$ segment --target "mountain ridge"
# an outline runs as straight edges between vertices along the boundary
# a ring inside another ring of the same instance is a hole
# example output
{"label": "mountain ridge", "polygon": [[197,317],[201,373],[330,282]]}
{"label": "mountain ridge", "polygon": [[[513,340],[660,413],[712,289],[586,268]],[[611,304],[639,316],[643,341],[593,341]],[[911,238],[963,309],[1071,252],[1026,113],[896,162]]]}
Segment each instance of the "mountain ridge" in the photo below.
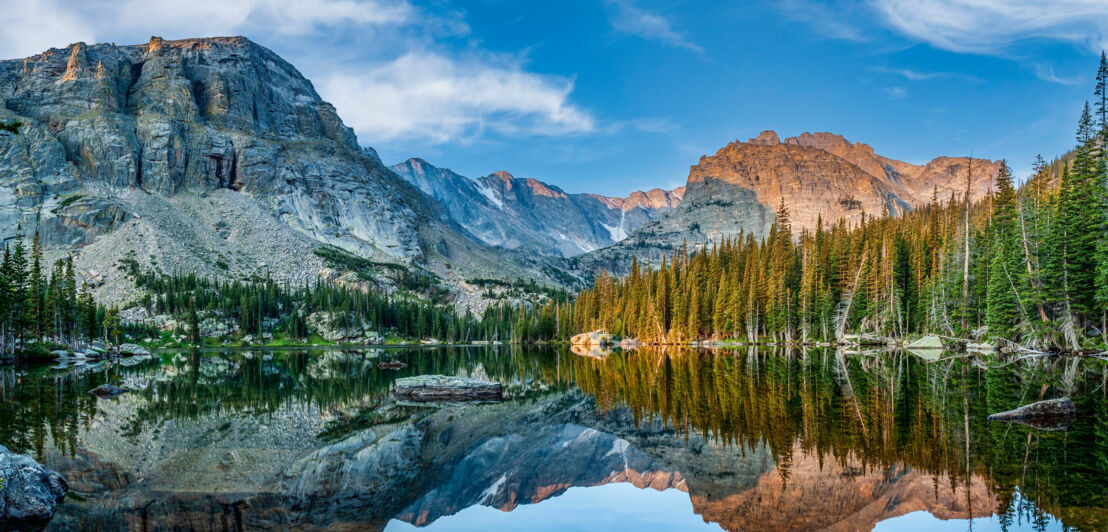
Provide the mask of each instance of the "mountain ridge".
{"label": "mountain ridge", "polygon": [[647,222],[679,204],[684,189],[636,191],[624,198],[585,193],[568,193],[559,187],[533,178],[518,178],[503,169],[478,178],[468,178],[445,168],[439,168],[420,158],[411,158],[389,167],[404,179],[444,205],[453,219],[488,245],[549,255],[569,257],[602,248],[618,242]]}
{"label": "mountain ridge", "polygon": [[385,167],[372,149],[360,148],[353,132],[299,71],[270,50],[241,36],[169,41],[153,36],[147,44],[126,45],[77,43],[24,59],[0,61],[0,121],[23,123],[20,134],[0,136],[0,223],[40,234],[52,257],[75,251],[77,267],[97,285],[97,297],[109,303],[127,299],[129,282],[117,262],[124,256],[146,270],[236,278],[264,273],[291,284],[313,283],[329,265],[312,252],[327,245],[376,261],[406,264],[426,269],[457,287],[468,277],[533,278],[556,284],[549,272],[556,266],[485,246],[443,213],[442,207]]}

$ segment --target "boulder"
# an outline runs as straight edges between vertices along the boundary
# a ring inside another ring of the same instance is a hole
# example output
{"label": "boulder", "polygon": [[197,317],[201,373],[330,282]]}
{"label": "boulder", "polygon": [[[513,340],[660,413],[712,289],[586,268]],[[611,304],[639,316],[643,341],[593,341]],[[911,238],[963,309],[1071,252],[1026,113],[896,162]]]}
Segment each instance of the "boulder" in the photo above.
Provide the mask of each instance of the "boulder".
{"label": "boulder", "polygon": [[99,397],[113,397],[130,391],[126,388],[123,388],[108,384],[103,384],[89,391],[90,393]]}
{"label": "boulder", "polygon": [[0,445],[0,524],[5,529],[39,528],[45,525],[54,515],[57,505],[61,502],[68,490],[68,483],[59,473],[49,470],[26,455],[15,454]]}
{"label": "boulder", "polygon": [[934,335],[929,335],[920,338],[910,343],[905,347],[908,349],[916,350],[925,349],[943,349],[944,347],[940,338]]}
{"label": "boulder", "polygon": [[144,348],[136,344],[128,343],[124,343],[119,346],[118,350],[120,354],[125,355],[131,356],[136,355],[148,355],[151,353]]}
{"label": "boulder", "polygon": [[502,398],[501,383],[471,378],[437,375],[423,375],[398,379],[395,383],[395,388],[394,392],[397,398],[419,401],[454,400],[498,400]]}
{"label": "boulder", "polygon": [[1069,397],[1040,401],[1019,407],[1015,409],[990,415],[987,420],[1002,421],[1017,421],[1037,419],[1068,418],[1076,416],[1076,407]]}
{"label": "boulder", "polygon": [[54,357],[58,358],[62,357],[66,357],[70,355],[70,352],[69,352],[65,350],[54,350],[50,352]]}
{"label": "boulder", "polygon": [[572,345],[587,346],[603,346],[611,343],[611,337],[605,330],[597,330],[576,335],[571,338]]}

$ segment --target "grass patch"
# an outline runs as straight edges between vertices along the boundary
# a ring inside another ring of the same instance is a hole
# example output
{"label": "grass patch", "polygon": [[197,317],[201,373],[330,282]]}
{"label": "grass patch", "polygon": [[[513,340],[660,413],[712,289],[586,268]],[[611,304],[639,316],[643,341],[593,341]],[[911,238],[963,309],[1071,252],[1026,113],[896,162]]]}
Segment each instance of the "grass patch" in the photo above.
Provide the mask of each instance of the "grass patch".
{"label": "grass patch", "polygon": [[51,210],[52,213],[56,215],[62,210],[71,205],[77,201],[85,197],[83,194],[73,194],[62,199],[56,207]]}

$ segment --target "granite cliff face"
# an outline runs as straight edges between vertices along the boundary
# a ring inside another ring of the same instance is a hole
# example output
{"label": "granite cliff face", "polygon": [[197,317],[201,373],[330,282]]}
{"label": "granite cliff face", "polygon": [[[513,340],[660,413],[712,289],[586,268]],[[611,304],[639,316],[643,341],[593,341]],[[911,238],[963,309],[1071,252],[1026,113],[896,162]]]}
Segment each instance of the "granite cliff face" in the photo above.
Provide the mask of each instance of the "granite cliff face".
{"label": "granite cliff face", "polygon": [[[299,283],[314,279],[322,265],[310,251],[326,243],[374,260],[420,264],[444,275],[543,276],[488,248],[451,220],[434,201],[383,166],[373,150],[359,147],[354,134],[296,69],[269,50],[241,37],[165,41],[155,37],[145,45],[76,44],[21,60],[0,61],[0,121],[24,123],[19,135],[0,134],[0,222],[12,229],[20,222],[28,233],[36,229],[57,254],[77,248],[79,269],[100,271],[110,287],[122,282],[109,270],[117,257],[130,253],[143,266],[213,275],[266,272],[282,280]],[[115,292],[101,295],[109,300],[121,298]]]}
{"label": "granite cliff face", "polygon": [[487,245],[548,255],[571,257],[617,243],[646,223],[680,203],[685,187],[670,191],[655,189],[644,192],[638,190],[625,198],[608,197],[592,194],[568,194],[556,187],[534,179],[517,178],[504,171],[473,179],[462,176],[448,169],[438,168],[421,159],[414,158],[390,167],[399,175],[442,204],[451,218]]}
{"label": "granite cliff face", "polygon": [[827,133],[804,134],[781,140],[774,131],[766,131],[746,142],[733,141],[711,156],[704,156],[691,168],[682,204],[650,221],[617,245],[577,258],[575,263],[584,270],[603,268],[617,272],[626,271],[632,255],[655,261],[687,242],[691,248],[708,245],[726,236],[751,235],[760,239],[768,233],[782,204],[788,209],[792,231],[814,230],[821,219],[825,226],[841,221],[854,226],[865,216],[898,215],[931,202],[933,196],[941,202],[964,197],[968,179],[971,198],[980,199],[991,187],[1000,162],[976,159],[939,157],[924,165],[914,165],[877,155],[869,145],[852,143],[838,135]]}

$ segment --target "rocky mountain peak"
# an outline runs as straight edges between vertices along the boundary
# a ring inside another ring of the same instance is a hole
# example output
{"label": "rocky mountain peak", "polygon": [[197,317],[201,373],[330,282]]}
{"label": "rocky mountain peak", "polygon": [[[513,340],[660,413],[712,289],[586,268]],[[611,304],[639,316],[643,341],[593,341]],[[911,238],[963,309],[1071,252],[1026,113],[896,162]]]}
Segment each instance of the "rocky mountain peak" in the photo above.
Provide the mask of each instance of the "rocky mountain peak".
{"label": "rocky mountain peak", "polygon": [[311,250],[327,244],[376,261],[412,262],[449,276],[530,275],[517,263],[505,263],[502,252],[484,246],[442,213],[442,206],[384,167],[373,149],[359,146],[354,135],[296,68],[268,49],[240,36],[168,41],[155,36],[143,45],[74,44],[64,49],[51,49],[27,59],[0,61],[0,121],[24,123],[19,135],[0,136],[0,199],[0,224],[40,231],[44,242],[64,253],[76,249],[78,268],[110,272],[104,285],[118,288],[126,282],[113,266],[119,257],[131,252],[143,267],[192,272],[215,277],[263,272],[296,285],[316,279],[322,265]]}
{"label": "rocky mountain peak", "polygon": [[780,141],[777,133],[772,130],[765,130],[756,137],[749,139],[748,144],[765,145],[770,146],[778,144]]}

